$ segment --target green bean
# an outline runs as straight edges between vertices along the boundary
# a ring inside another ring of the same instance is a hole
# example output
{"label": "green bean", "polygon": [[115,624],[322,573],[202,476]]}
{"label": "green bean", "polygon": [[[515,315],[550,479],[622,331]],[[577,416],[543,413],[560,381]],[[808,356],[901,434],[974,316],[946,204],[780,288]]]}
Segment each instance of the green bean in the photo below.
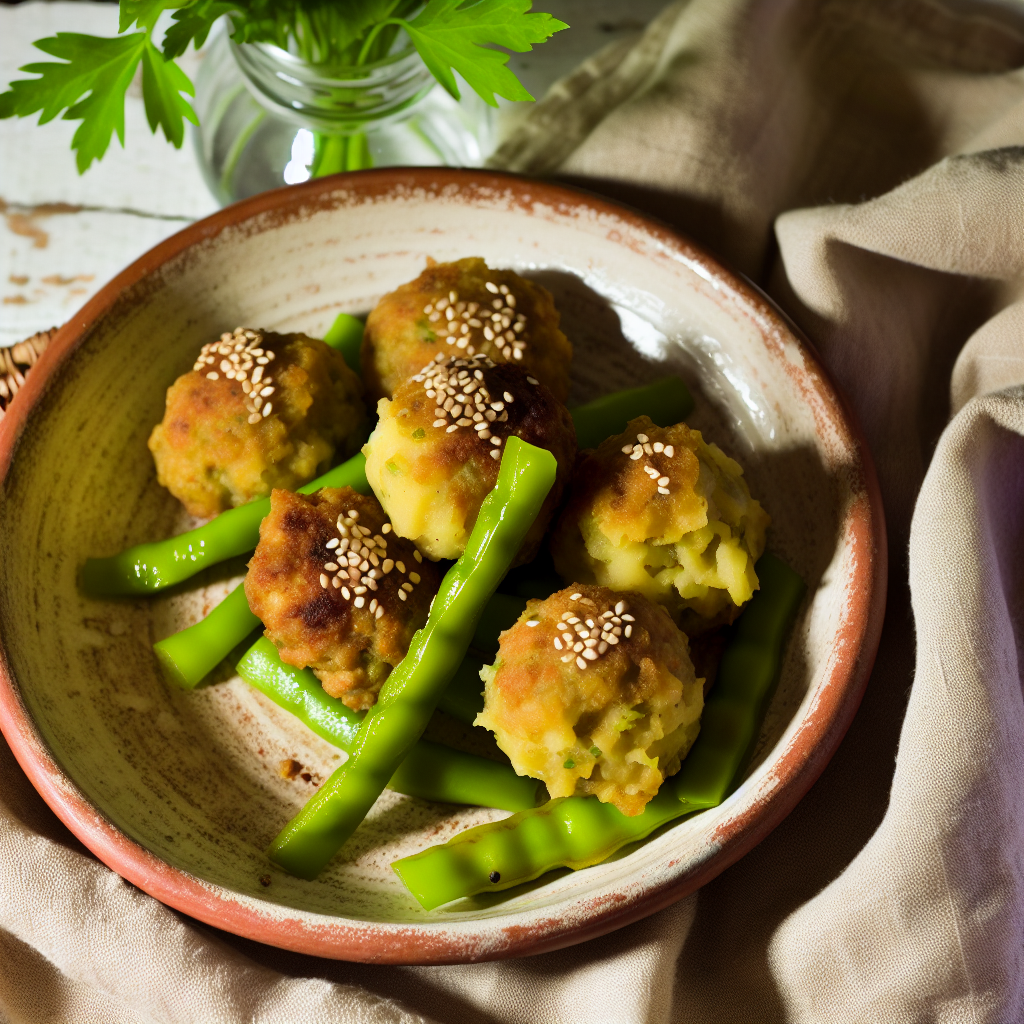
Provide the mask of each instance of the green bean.
{"label": "green bean", "polygon": [[341,353],[347,365],[357,374],[361,374],[361,349],[364,327],[363,322],[357,318],[346,313],[339,313],[323,338],[324,342]]}
{"label": "green bean", "polygon": [[667,377],[645,386],[613,393],[572,410],[579,449],[594,448],[607,438],[624,431],[629,421],[641,415],[647,414],[657,426],[671,426],[684,420],[693,409],[693,401],[685,384],[679,378]]}
{"label": "green bean", "polygon": [[[165,540],[138,545],[112,557],[88,559],[82,567],[80,581],[83,590],[91,596],[104,597],[153,593],[174,584],[182,582],[206,567],[253,550],[258,542],[260,524],[269,511],[271,499],[263,498],[224,512],[203,526]],[[365,474],[365,457],[360,453],[299,489],[299,493],[310,493],[320,488],[349,486],[363,494],[371,493]]]}
{"label": "green bean", "polygon": [[154,649],[167,677],[182,689],[192,689],[228,655],[232,649],[262,623],[249,607],[243,585],[239,585],[202,620],[154,644]]}
{"label": "green bean", "polygon": [[761,587],[735,625],[722,658],[717,684],[705,706],[700,734],[678,774],[667,780],[640,816],[626,817],[611,805],[599,803],[594,797],[568,797],[516,814],[505,820],[467,830],[446,843],[395,862],[392,867],[426,910],[474,893],[507,888],[561,866],[580,868],[602,861],[626,843],[641,839],[670,820],[719,804],[736,783],[738,772],[756,737],[764,706],[779,674],[785,639],[805,589],[798,575],[777,558],[766,554],[756,565]]}
{"label": "green bean", "polygon": [[552,454],[512,436],[506,442],[496,486],[485,498],[463,555],[447,574],[433,603],[426,626],[414,635],[408,654],[389,677],[374,706],[365,717],[348,763],[340,767],[274,842],[268,852],[272,860],[289,872],[303,878],[315,878],[357,827],[423,731],[441,693],[462,662],[482,610],[509,567],[555,480],[556,462]]}
{"label": "green bean", "polygon": [[[435,743],[420,739],[390,779],[389,788],[408,795],[441,802],[487,806],[516,811],[536,806],[543,789],[537,780],[516,775],[511,767]],[[282,662],[275,646],[267,638],[261,638],[240,657],[236,667],[241,677],[281,707],[293,714],[316,734],[341,750],[350,751],[358,735],[362,716],[348,708],[342,701],[327,694],[314,674],[307,669],[297,669]]]}

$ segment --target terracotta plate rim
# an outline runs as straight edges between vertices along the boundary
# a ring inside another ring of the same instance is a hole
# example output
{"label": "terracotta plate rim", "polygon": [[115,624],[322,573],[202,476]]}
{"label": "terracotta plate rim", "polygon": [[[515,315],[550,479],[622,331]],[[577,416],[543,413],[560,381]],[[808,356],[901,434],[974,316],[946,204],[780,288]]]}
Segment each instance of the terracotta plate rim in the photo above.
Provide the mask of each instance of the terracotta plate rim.
{"label": "terracotta plate rim", "polygon": [[334,920],[318,914],[321,923],[282,914],[279,904],[263,909],[259,900],[224,889],[170,865],[127,836],[89,802],[56,761],[32,721],[10,669],[2,636],[0,640],[0,727],[22,769],[47,804],[78,839],[108,867],[161,902],[206,923],[250,939],[302,953],[352,961],[399,964],[465,963],[542,953],[594,938],[660,910],[706,884],[765,838],[797,804],[828,764],[856,713],[873,666],[884,615],[887,580],[886,534],[880,492],[870,453],[859,427],[807,339],[755,285],[730,271],[681,234],[652,218],[578,188],[499,172],[425,168],[396,168],[342,174],[262,194],[230,206],[181,230],[148,251],[102,288],[58,331],[0,423],[0,487],[5,482],[22,433],[52,378],[125,291],[194,245],[262,215],[288,220],[316,207],[333,206],[340,192],[368,200],[404,189],[450,196],[453,192],[506,193],[524,204],[541,201],[557,208],[585,208],[597,214],[615,217],[657,240],[674,257],[699,267],[714,286],[730,292],[778,333],[793,338],[804,353],[804,374],[843,430],[846,449],[856,454],[856,499],[845,521],[857,568],[843,622],[844,650],[820,691],[814,712],[807,716],[771,771],[777,783],[758,805],[719,827],[717,853],[691,871],[629,895],[621,893],[592,899],[584,921],[547,918],[522,926],[444,918],[410,925]]}

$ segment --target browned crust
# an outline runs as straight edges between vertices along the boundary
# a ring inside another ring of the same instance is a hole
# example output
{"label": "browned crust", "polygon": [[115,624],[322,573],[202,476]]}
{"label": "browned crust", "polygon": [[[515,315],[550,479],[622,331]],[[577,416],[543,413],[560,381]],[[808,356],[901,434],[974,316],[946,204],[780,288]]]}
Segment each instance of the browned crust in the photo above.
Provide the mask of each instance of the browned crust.
{"label": "browned crust", "polygon": [[[440,582],[439,570],[430,562],[416,562],[413,544],[382,530],[388,521],[377,499],[347,488],[324,488],[308,496],[275,489],[271,497],[271,510],[261,525],[260,542],[250,563],[244,586],[251,610],[263,621],[267,635],[279,649],[282,660],[298,667],[311,667],[328,692],[358,711],[370,706],[391,669],[404,658],[413,632],[423,625]],[[351,511],[359,512],[358,524],[385,540],[389,559],[404,566],[404,573],[397,565],[374,580],[377,590],[366,590],[362,607],[357,607],[355,589],[364,573],[355,565],[345,587],[322,584],[321,577],[332,579],[336,571],[325,570],[325,564],[337,565],[341,558],[327,544],[340,536],[336,521]],[[404,584],[411,584],[404,601],[398,595]],[[419,575],[419,583],[410,583],[410,572]],[[384,610],[378,618],[373,600]]]}

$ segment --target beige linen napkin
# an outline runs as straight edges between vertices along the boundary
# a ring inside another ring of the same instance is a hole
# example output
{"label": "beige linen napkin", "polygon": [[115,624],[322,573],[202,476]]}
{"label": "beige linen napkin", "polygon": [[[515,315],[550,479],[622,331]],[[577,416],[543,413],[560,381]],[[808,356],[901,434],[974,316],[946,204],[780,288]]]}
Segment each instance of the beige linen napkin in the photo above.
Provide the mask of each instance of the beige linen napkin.
{"label": "beige linen napkin", "polygon": [[500,166],[570,178],[668,219],[766,286],[814,341],[862,423],[878,465],[890,530],[890,597],[882,646],[862,708],[830,767],[789,818],[752,853],[697,894],[662,913],[599,940],[546,956],[505,963],[412,969],[336,964],[274,951],[197,925],[136,891],[86,854],[35,796],[5,748],[0,754],[0,1006],[9,1021],[437,1021],[474,1022],[1021,1020],[1024,1002],[1024,300],[1024,5],[923,0],[692,0],[671,5],[632,46],[617,44],[554,87],[494,159]]}

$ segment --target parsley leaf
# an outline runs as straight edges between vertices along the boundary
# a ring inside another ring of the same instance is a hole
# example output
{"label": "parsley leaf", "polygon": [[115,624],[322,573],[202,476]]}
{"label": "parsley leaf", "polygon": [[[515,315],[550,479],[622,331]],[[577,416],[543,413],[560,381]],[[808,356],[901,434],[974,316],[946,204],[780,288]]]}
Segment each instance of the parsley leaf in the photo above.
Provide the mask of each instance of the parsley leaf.
{"label": "parsley leaf", "polygon": [[183,54],[191,42],[197,50],[204,44],[213,25],[220,16],[239,11],[239,4],[228,0],[199,0],[199,2],[190,4],[181,10],[177,10],[173,16],[174,23],[168,27],[163,39],[163,51],[165,58],[169,60]]}
{"label": "parsley leaf", "polygon": [[82,120],[71,141],[80,174],[105,154],[115,131],[123,147],[125,95],[138,66],[143,60],[143,89],[147,117],[154,132],[159,124],[167,138],[180,148],[183,138],[183,116],[194,122],[196,117],[182,92],[192,95],[192,84],[176,65],[167,63],[142,31],[111,38],[96,37],[74,33],[62,33],[36,42],[37,48],[67,63],[46,62],[26,65],[21,70],[41,77],[14,81],[9,91],[0,95],[0,118],[29,115],[40,111],[39,124],[50,121],[64,110],[63,119]]}
{"label": "parsley leaf", "polygon": [[198,119],[190,104],[180,93],[195,94],[190,80],[173,61],[167,61],[151,42],[147,42],[143,55],[143,97],[148,121],[153,133],[160,126],[166,138],[177,148],[181,147],[184,134],[183,117],[198,125]]}
{"label": "parsley leaf", "polygon": [[105,153],[115,130],[123,146],[124,133],[124,97],[143,52],[147,37],[145,33],[134,33],[110,39],[72,33],[59,33],[55,36],[37,41],[35,45],[44,52],[66,61],[60,64],[48,62],[27,65],[19,69],[42,77],[12,82],[10,90],[0,96],[0,117],[26,116],[40,110],[39,124],[46,123],[67,107],[64,119],[82,119],[72,141],[80,173]]}
{"label": "parsley leaf", "polygon": [[495,94],[510,100],[529,100],[534,99],[507,67],[508,55],[485,45],[494,44],[519,52],[531,51],[533,44],[545,42],[552,34],[569,26],[546,13],[529,13],[533,0],[480,0],[468,3],[464,0],[429,0],[423,11],[411,21],[401,21],[425,63],[434,76],[454,98],[459,99],[460,95],[452,70],[457,71],[482,99],[492,106],[497,106]]}

